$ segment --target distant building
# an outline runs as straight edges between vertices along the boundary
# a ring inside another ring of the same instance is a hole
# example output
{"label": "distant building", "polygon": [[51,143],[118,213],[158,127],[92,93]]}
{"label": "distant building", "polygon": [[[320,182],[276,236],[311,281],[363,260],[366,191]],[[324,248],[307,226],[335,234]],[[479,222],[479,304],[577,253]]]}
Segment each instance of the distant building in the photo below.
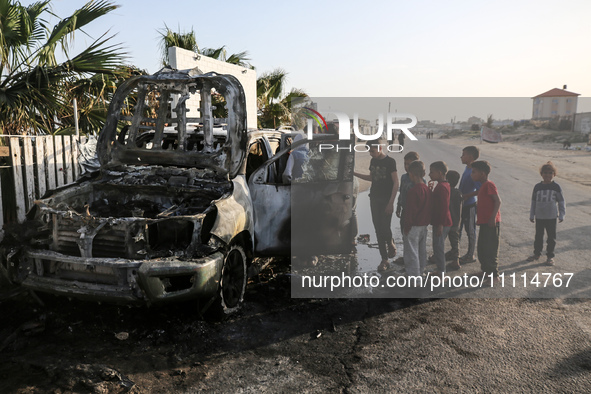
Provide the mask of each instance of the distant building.
{"label": "distant building", "polygon": [[533,100],[532,119],[535,120],[549,119],[557,117],[571,117],[576,113],[577,105],[577,101],[579,94],[567,91],[566,89],[566,85],[564,85],[564,89],[555,88],[532,98]]}
{"label": "distant building", "polygon": [[512,119],[506,119],[504,120],[495,120],[492,122],[492,126],[495,127],[510,126],[514,125],[515,121]]}

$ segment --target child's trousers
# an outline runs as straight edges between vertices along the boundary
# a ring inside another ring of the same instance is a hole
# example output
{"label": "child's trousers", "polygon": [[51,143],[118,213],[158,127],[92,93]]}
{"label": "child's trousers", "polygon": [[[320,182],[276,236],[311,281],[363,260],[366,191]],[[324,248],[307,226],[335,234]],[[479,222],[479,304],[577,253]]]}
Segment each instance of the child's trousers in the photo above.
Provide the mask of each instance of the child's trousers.
{"label": "child's trousers", "polygon": [[480,225],[477,246],[477,250],[478,258],[480,262],[482,271],[488,274],[493,273],[496,277],[498,274],[498,258],[500,234],[500,223],[496,223],[496,226],[491,227],[487,224]]}
{"label": "child's trousers", "polygon": [[413,226],[404,239],[404,260],[407,276],[421,276],[426,267],[427,257],[426,249],[427,231],[428,233],[427,226]]}
{"label": "child's trousers", "polygon": [[544,230],[547,234],[547,243],[546,254],[549,259],[555,257],[554,251],[556,243],[556,237],[557,219],[536,219],[535,221],[536,229],[534,245],[534,256],[540,256],[543,248],[543,244]]}

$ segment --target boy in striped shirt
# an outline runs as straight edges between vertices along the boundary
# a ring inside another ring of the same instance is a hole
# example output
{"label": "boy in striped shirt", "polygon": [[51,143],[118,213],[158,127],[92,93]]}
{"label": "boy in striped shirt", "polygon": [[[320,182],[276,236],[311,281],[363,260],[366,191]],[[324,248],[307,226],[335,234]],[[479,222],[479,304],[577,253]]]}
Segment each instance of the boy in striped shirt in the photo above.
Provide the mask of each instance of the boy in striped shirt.
{"label": "boy in striped shirt", "polygon": [[550,160],[540,168],[540,174],[543,180],[539,183],[535,185],[532,195],[530,214],[530,221],[536,224],[536,229],[534,245],[534,254],[528,258],[528,261],[536,261],[540,258],[543,247],[544,230],[547,234],[547,245],[546,249],[547,255],[546,265],[550,266],[554,265],[554,251],[556,243],[556,239],[557,217],[559,222],[563,222],[565,215],[565,202],[561,187],[552,180],[557,174],[556,168]]}

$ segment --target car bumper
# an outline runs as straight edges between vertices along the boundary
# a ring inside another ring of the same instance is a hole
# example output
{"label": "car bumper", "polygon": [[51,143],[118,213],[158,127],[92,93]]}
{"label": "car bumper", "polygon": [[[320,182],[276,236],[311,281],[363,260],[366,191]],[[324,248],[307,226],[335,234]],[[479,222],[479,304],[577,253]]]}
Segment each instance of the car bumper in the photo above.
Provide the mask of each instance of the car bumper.
{"label": "car bumper", "polygon": [[33,290],[72,297],[103,301],[107,301],[142,304],[210,297],[216,294],[219,286],[224,257],[221,252],[216,252],[206,257],[184,261],[172,258],[147,260],[133,260],[113,258],[88,258],[69,256],[46,250],[27,250],[19,263],[19,277],[24,278],[21,285]]}

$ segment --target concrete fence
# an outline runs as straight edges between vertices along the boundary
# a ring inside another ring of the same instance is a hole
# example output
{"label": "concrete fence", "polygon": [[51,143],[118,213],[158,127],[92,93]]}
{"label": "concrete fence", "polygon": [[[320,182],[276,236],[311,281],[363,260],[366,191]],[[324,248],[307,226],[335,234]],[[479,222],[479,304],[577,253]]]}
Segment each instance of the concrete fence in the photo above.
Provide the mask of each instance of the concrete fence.
{"label": "concrete fence", "polygon": [[579,113],[575,114],[575,118],[573,124],[573,131],[586,134],[591,133],[591,112],[587,112],[585,113]]}

